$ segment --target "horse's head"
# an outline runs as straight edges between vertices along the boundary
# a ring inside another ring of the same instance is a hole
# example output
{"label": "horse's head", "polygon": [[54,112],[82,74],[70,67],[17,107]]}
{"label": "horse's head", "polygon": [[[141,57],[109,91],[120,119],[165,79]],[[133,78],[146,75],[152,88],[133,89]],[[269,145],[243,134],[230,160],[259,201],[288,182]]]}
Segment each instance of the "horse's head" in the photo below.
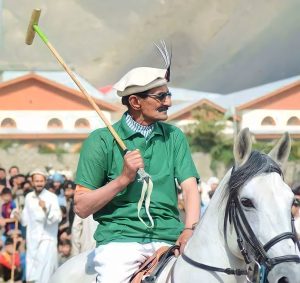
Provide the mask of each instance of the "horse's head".
{"label": "horse's head", "polygon": [[[237,256],[244,259],[247,263],[253,262],[265,268],[268,275],[268,281],[277,283],[290,282],[300,282],[299,246],[297,246],[291,213],[291,209],[293,200],[293,194],[290,188],[283,180],[282,167],[286,162],[290,152],[291,144],[289,135],[286,133],[268,155],[256,151],[252,151],[252,146],[250,134],[248,128],[241,131],[236,140],[234,148],[235,165],[229,178],[227,191],[228,199],[225,216],[224,226],[224,230],[227,235],[227,242],[230,250]],[[232,235],[238,241],[238,245],[232,243]]]}

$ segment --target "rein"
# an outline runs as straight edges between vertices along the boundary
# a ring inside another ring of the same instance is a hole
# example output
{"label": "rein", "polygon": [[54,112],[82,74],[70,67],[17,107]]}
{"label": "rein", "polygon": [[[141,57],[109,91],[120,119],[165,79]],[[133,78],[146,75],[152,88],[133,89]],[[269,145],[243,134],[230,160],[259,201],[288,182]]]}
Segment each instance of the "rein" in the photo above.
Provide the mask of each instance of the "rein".
{"label": "rein", "polygon": [[188,263],[192,265],[201,269],[208,270],[206,271],[219,272],[225,273],[228,275],[234,275],[239,276],[246,275],[248,274],[247,270],[243,269],[222,268],[206,265],[199,262],[193,260],[189,257],[183,253],[181,254],[182,258]]}
{"label": "rein", "polygon": [[[236,195],[228,207],[229,217],[229,221],[233,223],[237,237],[237,243],[246,264],[250,264],[252,262],[250,259],[249,252],[245,246],[245,242],[249,245],[253,251],[255,266],[258,266],[258,282],[262,283],[265,282],[269,271],[278,264],[285,262],[293,262],[300,263],[300,257],[296,255],[288,255],[271,258],[267,255],[268,250],[282,240],[292,239],[300,251],[300,245],[297,239],[293,216],[291,222],[292,232],[285,232],[273,238],[263,246],[259,240],[258,240],[251,227],[242,209],[240,201]],[[247,276],[247,281],[251,282],[248,277],[249,268],[245,269],[221,268],[204,264],[196,261],[184,254],[181,255],[183,260],[195,267],[213,272],[221,272],[229,275],[242,276]]]}

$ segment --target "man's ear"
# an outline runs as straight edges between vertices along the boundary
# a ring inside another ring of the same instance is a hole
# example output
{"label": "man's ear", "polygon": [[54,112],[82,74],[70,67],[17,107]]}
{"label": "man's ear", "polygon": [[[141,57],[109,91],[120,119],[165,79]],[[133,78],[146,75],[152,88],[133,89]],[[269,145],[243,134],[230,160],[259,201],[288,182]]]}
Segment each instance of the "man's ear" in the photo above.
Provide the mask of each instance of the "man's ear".
{"label": "man's ear", "polygon": [[131,95],[128,100],[131,107],[135,110],[140,110],[141,106],[139,97],[135,96],[136,95]]}

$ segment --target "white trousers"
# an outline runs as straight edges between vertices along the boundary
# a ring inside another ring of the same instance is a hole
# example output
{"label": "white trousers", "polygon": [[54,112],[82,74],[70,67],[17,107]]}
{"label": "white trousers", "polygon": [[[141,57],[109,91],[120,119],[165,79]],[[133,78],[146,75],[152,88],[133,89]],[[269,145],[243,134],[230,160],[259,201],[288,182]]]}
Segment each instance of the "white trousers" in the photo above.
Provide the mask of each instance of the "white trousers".
{"label": "white trousers", "polygon": [[170,246],[169,244],[162,242],[154,242],[145,244],[135,243],[129,243],[113,242],[108,244],[97,247],[95,251],[95,257],[94,259],[95,269],[98,275],[97,276],[96,283],[128,283],[134,272],[138,270],[139,266],[150,256],[162,246]]}
{"label": "white trousers", "polygon": [[35,250],[27,250],[26,259],[26,281],[33,281],[36,283],[47,283],[52,275],[55,271],[57,267],[57,260],[58,258],[56,241],[50,240],[42,240],[38,246]]}

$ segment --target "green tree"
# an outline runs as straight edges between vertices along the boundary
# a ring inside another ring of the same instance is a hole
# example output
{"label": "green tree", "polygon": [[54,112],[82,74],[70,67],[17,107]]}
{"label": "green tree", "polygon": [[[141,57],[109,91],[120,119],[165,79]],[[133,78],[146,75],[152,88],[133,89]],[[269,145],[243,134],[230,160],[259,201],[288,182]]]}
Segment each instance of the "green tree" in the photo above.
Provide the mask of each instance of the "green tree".
{"label": "green tree", "polygon": [[[195,110],[191,113],[196,120],[196,123],[188,126],[185,130],[189,143],[193,152],[196,151],[211,154],[211,162],[210,167],[215,174],[218,168],[218,163],[223,163],[228,168],[233,165],[234,160],[233,153],[233,139],[232,135],[226,135],[224,132],[226,125],[226,119],[222,113],[208,105],[204,105],[199,109]],[[253,150],[257,150],[264,153],[268,153],[272,149],[276,142],[275,140],[271,141],[253,141]],[[293,141],[291,151],[289,158],[290,161],[295,161],[300,159],[300,141]]]}
{"label": "green tree", "polygon": [[232,136],[227,136],[223,133],[226,126],[226,119],[224,118],[224,114],[215,109],[210,106],[205,104],[201,108],[196,110],[192,112],[193,117],[198,121],[187,128],[186,132],[192,151],[198,151],[211,154],[212,159],[210,167],[216,174],[218,162],[221,162],[227,167],[231,166],[233,161],[232,146],[233,145]]}

